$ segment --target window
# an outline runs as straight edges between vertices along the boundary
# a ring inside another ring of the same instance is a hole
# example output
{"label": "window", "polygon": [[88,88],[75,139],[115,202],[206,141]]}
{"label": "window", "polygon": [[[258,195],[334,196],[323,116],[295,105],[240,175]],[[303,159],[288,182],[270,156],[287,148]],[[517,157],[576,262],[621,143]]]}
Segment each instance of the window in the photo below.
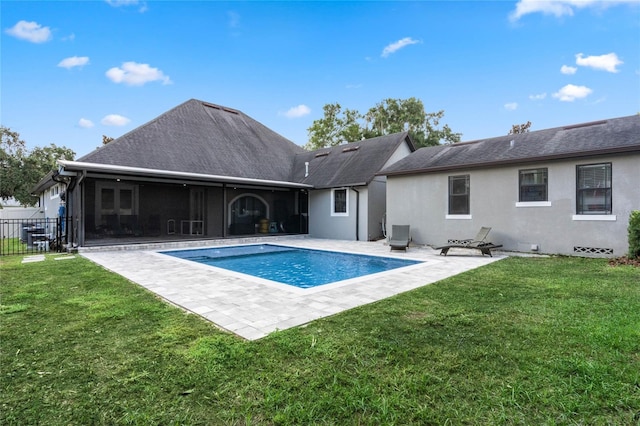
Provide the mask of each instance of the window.
{"label": "window", "polygon": [[348,215],[348,194],[347,189],[332,189],[332,209],[331,214],[335,216],[344,216]]}
{"label": "window", "polygon": [[601,164],[597,164],[577,166],[577,202],[576,213],[579,215],[610,215],[612,212],[612,194],[611,163],[605,163]]}
{"label": "window", "polygon": [[538,169],[519,170],[519,202],[527,202],[548,201],[548,168],[540,168]]}
{"label": "window", "polygon": [[448,211],[449,215],[470,215],[470,180],[469,175],[463,175],[459,176],[449,176],[449,207]]}
{"label": "window", "polygon": [[50,198],[57,198],[59,195],[60,190],[60,186],[57,184],[53,186],[52,186],[50,190]]}

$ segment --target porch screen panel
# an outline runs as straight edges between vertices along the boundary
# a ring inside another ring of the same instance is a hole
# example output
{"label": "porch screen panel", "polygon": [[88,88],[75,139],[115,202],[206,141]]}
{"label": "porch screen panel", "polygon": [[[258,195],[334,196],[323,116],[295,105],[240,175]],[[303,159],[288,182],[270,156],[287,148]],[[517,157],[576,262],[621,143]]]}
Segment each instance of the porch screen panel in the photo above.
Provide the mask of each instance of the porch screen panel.
{"label": "porch screen panel", "polygon": [[101,196],[101,210],[102,214],[110,214],[114,212],[115,208],[115,190],[112,188],[102,188],[100,196]]}
{"label": "porch screen panel", "polygon": [[129,189],[120,189],[119,198],[119,213],[122,215],[131,215],[133,212],[133,190]]}

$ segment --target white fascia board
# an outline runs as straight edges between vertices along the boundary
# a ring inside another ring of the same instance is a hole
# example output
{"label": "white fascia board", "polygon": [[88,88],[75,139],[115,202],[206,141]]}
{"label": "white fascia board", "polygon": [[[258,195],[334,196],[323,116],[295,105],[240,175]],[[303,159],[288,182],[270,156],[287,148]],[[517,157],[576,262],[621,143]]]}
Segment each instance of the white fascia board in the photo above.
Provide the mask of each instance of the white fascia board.
{"label": "white fascia board", "polygon": [[265,180],[250,178],[234,177],[218,175],[201,174],[197,173],[173,171],[125,166],[73,161],[63,160],[58,160],[58,164],[66,171],[81,171],[83,170],[96,172],[115,173],[119,173],[129,175],[154,176],[158,177],[177,178],[196,180],[221,182],[228,183],[237,183],[270,186],[277,186],[295,188],[314,188],[310,185],[283,181],[269,180]]}

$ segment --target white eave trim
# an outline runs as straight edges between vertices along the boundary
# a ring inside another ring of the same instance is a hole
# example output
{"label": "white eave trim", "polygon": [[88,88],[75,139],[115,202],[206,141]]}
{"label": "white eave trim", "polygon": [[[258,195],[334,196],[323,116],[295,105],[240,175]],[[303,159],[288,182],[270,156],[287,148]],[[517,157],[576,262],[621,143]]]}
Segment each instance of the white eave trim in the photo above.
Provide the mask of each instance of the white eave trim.
{"label": "white eave trim", "polygon": [[63,160],[58,160],[58,164],[66,171],[86,171],[110,173],[116,173],[133,175],[178,178],[205,181],[212,181],[226,183],[236,183],[269,186],[276,186],[294,188],[313,188],[312,185],[283,181],[254,179],[250,178],[235,177],[184,172],[124,166],[94,163]]}

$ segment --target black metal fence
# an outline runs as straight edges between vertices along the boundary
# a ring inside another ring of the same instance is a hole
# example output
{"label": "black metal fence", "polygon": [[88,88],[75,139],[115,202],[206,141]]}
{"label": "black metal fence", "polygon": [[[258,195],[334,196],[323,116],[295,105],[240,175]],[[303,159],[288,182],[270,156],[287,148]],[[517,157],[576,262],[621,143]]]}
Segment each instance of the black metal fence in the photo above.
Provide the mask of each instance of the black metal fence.
{"label": "black metal fence", "polygon": [[65,224],[63,218],[53,218],[39,219],[30,218],[26,219],[2,219],[0,225],[0,256],[26,254],[39,254],[51,251],[58,252],[62,251],[65,242]]}

